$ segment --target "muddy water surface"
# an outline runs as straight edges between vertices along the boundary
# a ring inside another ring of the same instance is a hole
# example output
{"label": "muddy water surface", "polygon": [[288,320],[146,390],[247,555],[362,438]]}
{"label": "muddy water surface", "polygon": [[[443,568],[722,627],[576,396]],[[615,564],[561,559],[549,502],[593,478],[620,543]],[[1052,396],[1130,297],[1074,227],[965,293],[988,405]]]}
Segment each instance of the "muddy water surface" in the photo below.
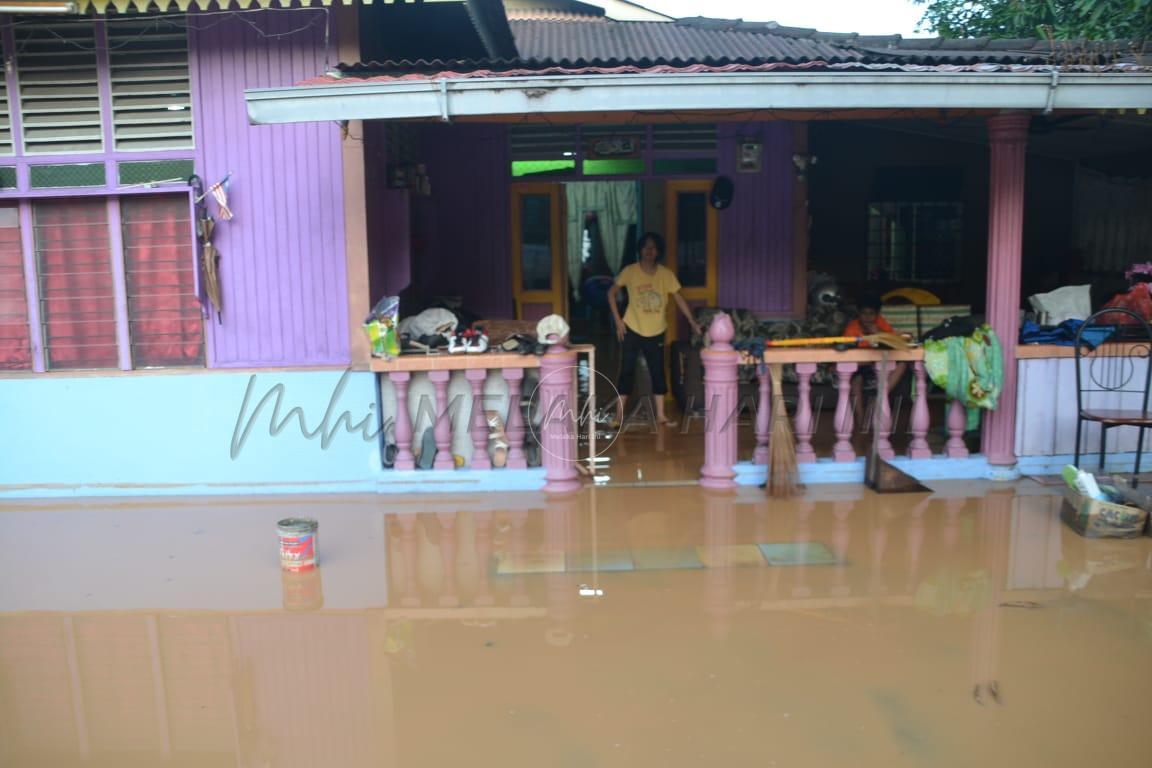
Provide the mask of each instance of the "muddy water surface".
{"label": "muddy water surface", "polygon": [[[3,505],[0,516],[0,765],[7,766],[526,766],[1151,766],[1152,539],[1088,541],[1062,526],[1058,497],[1034,482],[1006,491],[957,485],[932,495],[878,496],[852,489],[818,490],[793,503],[768,501],[758,492],[712,496],[696,488],[601,488],[551,502],[537,496],[283,499]],[[320,520],[319,571],[284,575],[278,567],[274,522],[293,514]]]}

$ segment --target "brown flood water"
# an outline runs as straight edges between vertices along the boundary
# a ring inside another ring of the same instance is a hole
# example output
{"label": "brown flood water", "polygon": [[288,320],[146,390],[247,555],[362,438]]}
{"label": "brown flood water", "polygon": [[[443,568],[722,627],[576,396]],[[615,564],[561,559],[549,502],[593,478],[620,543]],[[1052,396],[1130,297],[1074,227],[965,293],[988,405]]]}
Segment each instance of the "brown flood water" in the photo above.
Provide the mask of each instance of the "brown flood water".
{"label": "brown flood water", "polygon": [[[879,496],[854,488],[816,490],[794,503],[769,501],[758,491],[713,496],[694,487],[588,489],[565,501],[535,496],[202,500],[0,504],[0,765],[10,768],[68,766],[231,766],[235,767],[524,766],[1152,766],[1152,540],[1085,540],[1061,524],[1055,489],[1023,482],[996,493],[980,482],[940,487],[935,495]],[[274,522],[289,515],[318,518],[320,569],[310,575],[280,573]]]}

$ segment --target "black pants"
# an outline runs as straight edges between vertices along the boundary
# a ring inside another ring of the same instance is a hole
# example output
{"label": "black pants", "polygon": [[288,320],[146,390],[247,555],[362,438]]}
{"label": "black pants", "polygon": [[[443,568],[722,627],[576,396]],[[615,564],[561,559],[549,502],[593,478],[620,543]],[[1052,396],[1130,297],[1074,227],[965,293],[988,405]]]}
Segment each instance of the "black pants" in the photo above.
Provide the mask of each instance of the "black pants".
{"label": "black pants", "polygon": [[622,343],[622,359],[617,386],[618,392],[622,395],[631,395],[633,386],[638,355],[643,354],[651,376],[652,391],[653,395],[664,395],[667,391],[667,384],[664,369],[664,349],[665,333],[649,337],[639,335],[629,327]]}

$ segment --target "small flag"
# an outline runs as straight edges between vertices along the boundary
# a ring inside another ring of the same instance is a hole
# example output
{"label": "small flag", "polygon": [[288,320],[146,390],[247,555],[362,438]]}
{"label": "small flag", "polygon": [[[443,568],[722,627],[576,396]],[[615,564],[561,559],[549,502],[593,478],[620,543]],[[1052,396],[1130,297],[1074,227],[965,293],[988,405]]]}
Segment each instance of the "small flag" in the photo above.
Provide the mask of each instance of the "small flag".
{"label": "small flag", "polygon": [[219,215],[222,220],[229,221],[233,218],[233,214],[228,206],[227,195],[227,190],[230,174],[223,179],[210,187],[210,191],[219,206]]}

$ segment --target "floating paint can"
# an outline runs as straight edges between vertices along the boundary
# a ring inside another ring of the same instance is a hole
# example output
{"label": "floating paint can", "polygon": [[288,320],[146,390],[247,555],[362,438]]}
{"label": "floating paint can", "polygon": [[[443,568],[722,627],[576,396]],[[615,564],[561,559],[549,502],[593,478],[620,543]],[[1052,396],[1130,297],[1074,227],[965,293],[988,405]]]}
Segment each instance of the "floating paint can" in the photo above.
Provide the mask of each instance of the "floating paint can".
{"label": "floating paint can", "polygon": [[307,518],[288,518],[279,521],[277,526],[280,550],[280,558],[282,569],[289,571],[301,571],[315,568],[317,560],[316,555],[318,522]]}
{"label": "floating paint can", "polygon": [[298,571],[282,570],[283,602],[284,608],[291,611],[312,610],[318,610],[323,607],[323,595],[321,579],[321,568],[317,567],[308,570]]}

